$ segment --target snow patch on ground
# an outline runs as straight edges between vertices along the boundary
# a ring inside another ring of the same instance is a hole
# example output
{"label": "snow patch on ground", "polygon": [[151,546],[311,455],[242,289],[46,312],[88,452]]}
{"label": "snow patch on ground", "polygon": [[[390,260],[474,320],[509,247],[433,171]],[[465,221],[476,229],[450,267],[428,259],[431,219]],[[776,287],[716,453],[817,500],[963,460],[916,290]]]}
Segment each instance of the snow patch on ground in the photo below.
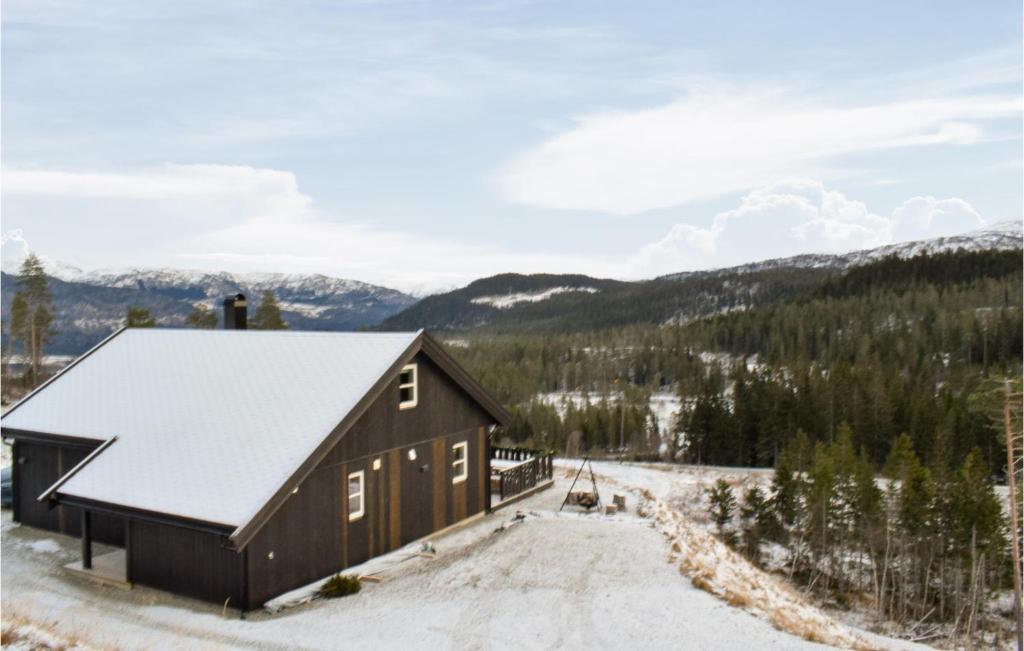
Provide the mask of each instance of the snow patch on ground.
{"label": "snow patch on ground", "polygon": [[592,287],[578,287],[560,286],[534,292],[513,293],[502,295],[483,296],[471,299],[471,303],[489,305],[499,309],[508,309],[519,303],[528,302],[532,303],[546,300],[557,294],[571,292],[597,293],[599,289]]}
{"label": "snow patch on ground", "polygon": [[52,539],[43,539],[28,543],[27,547],[33,551],[39,553],[57,554],[63,552],[62,548],[58,542]]}
{"label": "snow patch on ground", "polygon": [[[682,403],[680,397],[672,392],[651,393],[649,406],[656,419],[659,431],[664,434],[673,431]],[[599,394],[588,394],[578,391],[560,391],[538,394],[537,398],[543,403],[555,407],[560,417],[564,417],[567,405],[572,404],[578,409],[588,404],[598,404],[603,397]],[[613,404],[621,399],[621,392],[611,392],[607,397]]]}

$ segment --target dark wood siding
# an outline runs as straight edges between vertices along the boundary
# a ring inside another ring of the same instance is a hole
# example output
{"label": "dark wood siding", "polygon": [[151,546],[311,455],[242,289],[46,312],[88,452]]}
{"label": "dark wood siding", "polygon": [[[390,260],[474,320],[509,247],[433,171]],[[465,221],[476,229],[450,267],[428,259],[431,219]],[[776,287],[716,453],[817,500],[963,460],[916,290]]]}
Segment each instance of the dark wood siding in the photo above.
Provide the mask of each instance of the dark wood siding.
{"label": "dark wood siding", "polygon": [[131,539],[129,545],[128,570],[133,582],[222,605],[227,599],[230,607],[242,607],[242,569],[243,555],[225,547],[227,531],[222,535],[170,525],[137,520],[133,520],[129,529]]}
{"label": "dark wood siding", "polygon": [[[53,506],[44,502],[39,502],[37,498],[61,477],[83,460],[99,444],[89,447],[16,440],[12,461],[19,466],[14,474],[13,498],[17,503],[15,510],[17,520],[23,524],[76,537],[80,536],[81,524],[81,514],[78,508],[63,505]],[[121,518],[94,513],[92,522],[93,540],[118,546],[124,545],[124,526]]]}
{"label": "dark wood siding", "polygon": [[396,379],[351,428],[320,465],[356,459],[424,442],[444,435],[494,423],[493,419],[453,381],[427,357],[421,353],[414,358],[418,371],[418,406],[412,409],[398,410],[398,384]]}
{"label": "dark wood siding", "polygon": [[[480,464],[486,443],[486,429],[495,420],[426,356],[420,353],[414,360],[418,368],[418,406],[400,411],[397,378],[360,418],[252,540],[249,546],[248,577],[250,606],[256,607],[273,597],[402,546],[485,509],[485,465]],[[360,470],[365,471],[365,516],[353,522],[348,521],[347,474]],[[452,445],[466,440],[469,475],[466,482],[452,485]],[[416,460],[409,460],[409,450],[416,450]]]}

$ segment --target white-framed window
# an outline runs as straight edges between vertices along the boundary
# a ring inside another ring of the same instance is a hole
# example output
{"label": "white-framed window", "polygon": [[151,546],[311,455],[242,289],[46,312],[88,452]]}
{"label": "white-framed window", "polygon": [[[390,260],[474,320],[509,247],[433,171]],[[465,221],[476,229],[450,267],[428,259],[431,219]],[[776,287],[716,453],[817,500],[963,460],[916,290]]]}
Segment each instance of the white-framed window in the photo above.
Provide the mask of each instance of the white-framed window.
{"label": "white-framed window", "polygon": [[349,521],[354,521],[363,517],[365,510],[365,472],[362,470],[348,474],[348,517]]}
{"label": "white-framed window", "polygon": [[403,367],[399,376],[399,394],[400,400],[399,405],[400,409],[409,409],[417,406],[418,400],[418,391],[417,380],[418,373],[416,364],[408,364]]}
{"label": "white-framed window", "polygon": [[465,481],[468,476],[468,446],[467,442],[461,442],[452,446],[452,450],[453,454],[452,461],[453,484]]}

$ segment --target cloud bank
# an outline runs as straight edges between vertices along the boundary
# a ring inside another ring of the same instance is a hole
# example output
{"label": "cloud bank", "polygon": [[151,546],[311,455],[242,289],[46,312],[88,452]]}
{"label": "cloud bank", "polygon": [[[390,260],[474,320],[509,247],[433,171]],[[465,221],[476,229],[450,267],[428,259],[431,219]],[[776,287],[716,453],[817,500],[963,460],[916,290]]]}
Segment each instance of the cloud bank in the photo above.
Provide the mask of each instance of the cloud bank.
{"label": "cloud bank", "polygon": [[[121,237],[138,257],[118,265],[197,267],[213,270],[318,273],[358,279],[420,293],[460,286],[478,277],[504,272],[584,273],[604,277],[641,278],[680,271],[718,267],[809,252],[837,252],[968,231],[985,223],[972,205],[958,198],[911,197],[886,216],[872,211],[864,204],[814,179],[790,179],[749,192],[735,208],[718,213],[706,224],[677,223],[660,239],[613,256],[508,250],[499,244],[477,244],[438,237],[428,233],[400,232],[366,221],[322,211],[290,172],[241,166],[201,165],[166,165],[126,173],[7,170],[4,175],[5,202],[20,202],[19,210],[26,214],[57,215],[64,221],[43,220],[23,228],[43,253],[52,254],[47,237],[59,239],[59,228],[77,228],[76,251],[87,250],[90,236],[109,242]],[[110,266],[60,252],[51,256],[85,267]],[[21,230],[9,239],[23,243]]]}
{"label": "cloud bank", "polygon": [[842,173],[835,163],[839,156],[874,150],[940,144],[972,144],[986,137],[986,121],[1021,115],[1019,96],[989,95],[887,102],[861,106],[835,105],[793,97],[781,89],[739,89],[715,86],[693,90],[689,95],[664,106],[645,110],[607,112],[582,117],[568,130],[520,154],[499,173],[499,187],[505,197],[515,202],[547,208],[582,210],[629,215],[760,187],[777,179],[798,176],[834,178]]}
{"label": "cloud bank", "polygon": [[[746,194],[738,207],[716,214],[708,226],[703,227],[685,223],[677,224],[661,239],[644,247],[630,262],[631,271],[639,274],[656,275],[679,271],[736,265],[752,261],[815,252],[836,253],[885,245],[895,242],[959,234],[983,226],[986,222],[970,204],[959,198],[939,200],[933,197],[911,197],[886,216],[872,212],[864,203],[848,198],[844,193],[828,189],[823,182],[811,179],[792,179],[773,184]],[[762,253],[751,258],[748,253],[753,247]]]}

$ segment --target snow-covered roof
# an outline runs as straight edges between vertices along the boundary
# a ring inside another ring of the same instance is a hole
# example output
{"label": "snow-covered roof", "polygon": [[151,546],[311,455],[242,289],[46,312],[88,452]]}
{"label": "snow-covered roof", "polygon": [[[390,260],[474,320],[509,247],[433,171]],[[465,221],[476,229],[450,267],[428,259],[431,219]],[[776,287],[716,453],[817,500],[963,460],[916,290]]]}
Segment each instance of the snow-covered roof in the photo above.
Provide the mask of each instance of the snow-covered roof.
{"label": "snow-covered roof", "polygon": [[58,488],[60,494],[238,527],[247,524],[414,342],[419,333],[354,333],[128,329],[110,339],[2,417],[3,428],[102,440],[117,439]]}

